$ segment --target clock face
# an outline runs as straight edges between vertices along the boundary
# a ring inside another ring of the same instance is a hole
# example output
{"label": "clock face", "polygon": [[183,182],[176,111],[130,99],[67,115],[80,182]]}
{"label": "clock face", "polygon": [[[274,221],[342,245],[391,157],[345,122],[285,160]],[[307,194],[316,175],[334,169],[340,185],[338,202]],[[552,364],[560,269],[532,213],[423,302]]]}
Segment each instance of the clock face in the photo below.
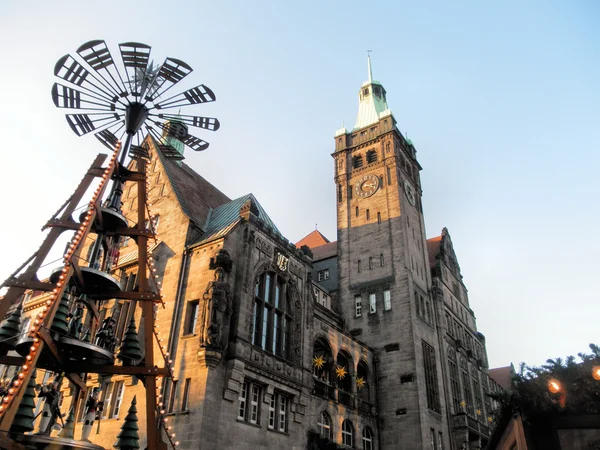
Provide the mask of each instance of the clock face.
{"label": "clock face", "polygon": [[414,189],[410,183],[406,180],[404,180],[404,188],[406,196],[409,202],[412,206],[415,206],[416,202],[416,194]]}
{"label": "clock face", "polygon": [[355,189],[357,197],[364,198],[370,197],[372,195],[378,190],[379,186],[379,177],[372,174],[368,174],[358,179],[355,185]]}

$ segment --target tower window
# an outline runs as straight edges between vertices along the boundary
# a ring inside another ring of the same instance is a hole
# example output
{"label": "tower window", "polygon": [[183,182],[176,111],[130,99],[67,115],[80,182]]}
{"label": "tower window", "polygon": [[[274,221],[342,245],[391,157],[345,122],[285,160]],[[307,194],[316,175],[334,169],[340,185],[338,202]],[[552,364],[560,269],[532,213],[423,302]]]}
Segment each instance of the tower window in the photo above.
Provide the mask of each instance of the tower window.
{"label": "tower window", "polygon": [[370,213],[369,209],[366,209],[366,220],[368,221],[370,218]]}
{"label": "tower window", "polygon": [[388,289],[387,289],[383,291],[384,305],[384,310],[389,311],[387,310],[391,310],[391,291]]}
{"label": "tower window", "polygon": [[366,153],[366,155],[367,163],[369,164],[377,161],[377,155],[376,151],[372,150],[371,150]]}
{"label": "tower window", "polygon": [[355,298],[355,316],[358,317],[362,316],[362,300],[361,295],[357,295],[353,298]]}
{"label": "tower window", "polygon": [[[389,166],[387,168],[387,184],[390,185],[391,185],[391,170]],[[389,142],[387,145],[389,146]]]}
{"label": "tower window", "polygon": [[355,209],[355,214],[357,218],[359,215],[359,208],[358,205]]}
{"label": "tower window", "polygon": [[361,271],[361,260],[358,260],[357,265],[357,270],[359,274]]}
{"label": "tower window", "polygon": [[373,258],[371,257],[369,257],[369,270],[372,270],[373,268]]}
{"label": "tower window", "polygon": [[376,313],[376,294],[374,293],[370,293],[369,296],[369,311],[371,314]]}
{"label": "tower window", "polygon": [[381,224],[381,213],[379,212],[377,212],[377,218],[378,224]]}
{"label": "tower window", "polygon": [[428,408],[436,412],[440,412],[440,408],[439,389],[437,375],[435,355],[435,349],[430,345],[424,341],[422,341],[422,345],[424,365],[425,375],[426,389]]}
{"label": "tower window", "polygon": [[360,168],[363,166],[363,160],[361,155],[357,155],[353,157],[353,166],[355,169]]}
{"label": "tower window", "polygon": [[342,186],[340,183],[338,186],[338,202],[342,202]]}
{"label": "tower window", "polygon": [[382,266],[383,268],[384,264],[384,254],[382,254],[384,253],[380,254],[380,266]]}
{"label": "tower window", "polygon": [[369,95],[369,91],[368,87],[364,88],[363,89],[363,94],[364,96],[368,96]]}
{"label": "tower window", "polygon": [[353,190],[351,186],[349,186],[348,189],[348,195],[347,193],[348,200],[351,200],[353,197]]}

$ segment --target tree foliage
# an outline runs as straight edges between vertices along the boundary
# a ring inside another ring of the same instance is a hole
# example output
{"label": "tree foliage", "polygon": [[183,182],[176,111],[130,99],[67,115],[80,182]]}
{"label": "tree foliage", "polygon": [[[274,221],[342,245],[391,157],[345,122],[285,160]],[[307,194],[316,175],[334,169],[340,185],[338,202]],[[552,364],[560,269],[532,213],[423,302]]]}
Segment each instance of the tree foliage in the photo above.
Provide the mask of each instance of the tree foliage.
{"label": "tree foliage", "polygon": [[591,353],[579,353],[576,357],[570,356],[563,360],[562,358],[548,359],[545,364],[538,367],[531,367],[522,363],[519,371],[512,377],[512,391],[505,391],[491,396],[501,403],[499,414],[520,413],[527,417],[543,414],[600,414],[600,348],[594,344],[590,344]]}

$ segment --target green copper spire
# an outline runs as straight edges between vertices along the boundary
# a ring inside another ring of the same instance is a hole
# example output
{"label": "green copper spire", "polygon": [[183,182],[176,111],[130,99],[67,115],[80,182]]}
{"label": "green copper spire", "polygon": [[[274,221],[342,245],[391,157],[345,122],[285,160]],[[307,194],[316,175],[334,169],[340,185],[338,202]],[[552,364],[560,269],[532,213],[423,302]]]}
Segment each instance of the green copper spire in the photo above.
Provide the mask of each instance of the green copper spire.
{"label": "green copper spire", "polygon": [[381,83],[373,79],[370,55],[368,55],[368,80],[362,84],[359,93],[359,106],[356,123],[355,122],[354,130],[362,129],[371,125],[378,123],[381,118],[392,115],[387,104],[386,96],[386,92]]}

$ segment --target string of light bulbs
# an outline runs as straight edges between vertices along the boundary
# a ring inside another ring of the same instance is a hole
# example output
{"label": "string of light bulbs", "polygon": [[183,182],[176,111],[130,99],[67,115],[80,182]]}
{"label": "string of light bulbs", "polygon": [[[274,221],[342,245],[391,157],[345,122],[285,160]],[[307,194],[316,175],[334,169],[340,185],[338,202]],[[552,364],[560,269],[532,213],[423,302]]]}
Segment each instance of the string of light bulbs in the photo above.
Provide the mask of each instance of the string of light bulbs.
{"label": "string of light bulbs", "polygon": [[19,393],[23,385],[23,381],[27,373],[31,368],[31,363],[39,349],[41,343],[39,335],[39,330],[43,325],[48,313],[52,310],[54,306],[69,280],[68,272],[71,268],[73,256],[79,248],[82,237],[87,235],[91,228],[92,224],[92,220],[99,197],[102,195],[107,182],[111,177],[114,170],[117,158],[121,148],[121,142],[118,140],[108,165],[103,172],[100,182],[88,204],[88,211],[85,218],[72,238],[63,257],[64,266],[49,299],[45,303],[41,310],[37,315],[28,332],[29,336],[33,338],[33,343],[28,352],[25,358],[25,362],[21,367],[16,379],[12,383],[12,387],[9,388],[0,405],[0,421],[14,399]]}

